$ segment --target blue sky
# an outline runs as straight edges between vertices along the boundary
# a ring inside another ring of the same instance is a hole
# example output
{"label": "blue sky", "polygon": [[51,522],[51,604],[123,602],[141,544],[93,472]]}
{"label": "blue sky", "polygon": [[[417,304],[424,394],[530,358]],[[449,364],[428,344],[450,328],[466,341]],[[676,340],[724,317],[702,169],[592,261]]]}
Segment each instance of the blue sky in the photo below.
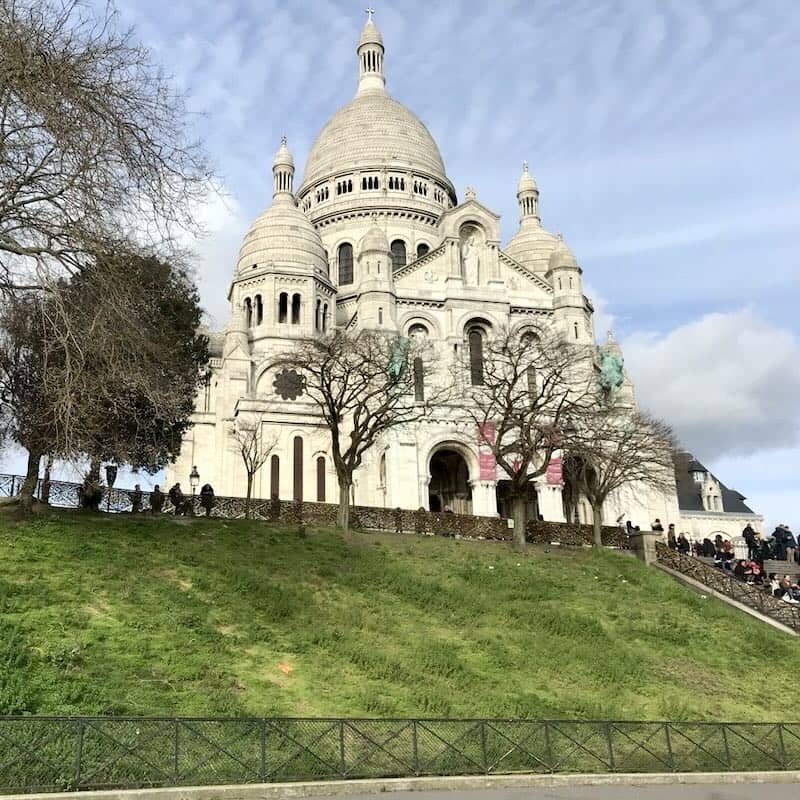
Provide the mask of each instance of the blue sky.
{"label": "blue sky", "polygon": [[[524,158],[539,184],[543,225],[564,235],[581,264],[588,293],[596,302],[598,336],[613,325],[641,403],[674,422],[686,445],[773,521],[800,527],[800,105],[800,4],[783,0],[449,0],[445,2],[389,0],[373,3],[386,47],[387,87],[429,126],[461,198],[467,183],[476,187],[479,199],[499,214],[505,241],[517,228],[515,188]],[[285,132],[300,172],[310,145],[325,120],[354,94],[357,72],[355,44],[365,17],[363,2],[260,0],[117,0],[120,13],[189,94],[196,126],[215,160],[226,199],[203,210],[211,234],[198,245],[198,278],[206,305],[218,326],[227,320],[225,294],[246,225],[270,201],[270,161]]]}

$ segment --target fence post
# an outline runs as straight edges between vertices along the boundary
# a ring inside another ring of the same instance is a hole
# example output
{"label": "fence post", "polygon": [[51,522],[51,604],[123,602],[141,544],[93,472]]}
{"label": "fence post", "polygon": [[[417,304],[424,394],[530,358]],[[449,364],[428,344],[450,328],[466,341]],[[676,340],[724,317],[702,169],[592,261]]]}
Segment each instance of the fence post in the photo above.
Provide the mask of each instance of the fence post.
{"label": "fence post", "polygon": [[674,756],[671,744],[671,740],[669,728],[669,723],[665,721],[664,725],[665,737],[670,770],[674,772],[675,770]]}
{"label": "fence post", "polygon": [[419,766],[418,745],[417,722],[415,718],[412,722],[412,740],[413,762],[413,767],[415,776],[419,776]]}
{"label": "fence post", "polygon": [[614,772],[616,770],[613,750],[613,746],[611,728],[611,723],[606,721],[605,727],[608,750],[609,760],[609,766],[611,771]]}
{"label": "fence post", "polygon": [[553,762],[552,745],[550,735],[549,725],[547,721],[544,721],[544,735],[546,748],[546,752],[548,768],[551,773],[555,773],[555,767]]}
{"label": "fence post", "polygon": [[262,782],[266,782],[266,720],[262,718],[260,721],[260,756],[259,777]]}
{"label": "fence post", "polygon": [[342,778],[346,777],[345,747],[344,730],[344,720],[339,720],[339,740],[340,762],[340,773]]}
{"label": "fence post", "polygon": [[485,720],[479,720],[480,729],[481,749],[483,771],[488,774],[488,766],[486,746],[486,741]]}
{"label": "fence post", "polygon": [[80,719],[76,721],[77,725],[76,734],[76,744],[74,768],[74,789],[80,789],[82,755],[84,728],[84,721]]}
{"label": "fence post", "polygon": [[778,726],[778,736],[780,745],[781,761],[782,769],[787,770],[787,765],[786,752],[783,734],[783,724],[779,722]]}
{"label": "fence post", "polygon": [[178,785],[179,779],[179,733],[180,723],[177,717],[174,721],[174,742],[173,765],[173,780],[175,785]]}
{"label": "fence post", "polygon": [[732,769],[729,747],[727,736],[726,725],[721,725],[723,741],[725,749],[725,754],[727,766],[729,770]]}
{"label": "fence post", "polygon": [[10,497],[14,497],[16,493],[16,476],[12,474],[11,478],[11,482]]}

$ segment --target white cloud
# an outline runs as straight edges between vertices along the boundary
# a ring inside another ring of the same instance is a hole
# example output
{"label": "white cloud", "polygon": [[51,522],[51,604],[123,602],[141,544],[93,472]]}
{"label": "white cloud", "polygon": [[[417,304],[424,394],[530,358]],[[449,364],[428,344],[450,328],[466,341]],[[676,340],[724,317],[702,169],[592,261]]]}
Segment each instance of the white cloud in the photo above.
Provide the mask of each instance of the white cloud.
{"label": "white cloud", "polygon": [[663,417],[673,425],[684,445],[702,460],[760,452],[781,447],[792,447],[800,443],[800,342],[787,330],[765,321],[748,307],[735,312],[710,314],[663,335],[645,332],[635,333],[625,339],[623,347],[628,369],[642,406]]}
{"label": "white cloud", "polygon": [[237,201],[229,192],[224,190],[209,194],[208,202],[198,210],[199,220],[207,234],[203,237],[187,244],[196,255],[195,266],[195,276],[201,296],[201,301],[209,319],[210,328],[219,329],[226,323],[229,312],[227,291],[236,267],[238,252],[250,221],[246,219]]}

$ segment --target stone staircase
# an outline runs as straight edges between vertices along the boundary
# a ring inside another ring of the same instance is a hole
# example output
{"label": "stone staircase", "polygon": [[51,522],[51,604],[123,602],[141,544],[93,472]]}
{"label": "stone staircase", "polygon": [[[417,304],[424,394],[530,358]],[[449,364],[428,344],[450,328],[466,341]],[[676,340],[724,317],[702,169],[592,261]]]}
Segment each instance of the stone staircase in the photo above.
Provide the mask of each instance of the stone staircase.
{"label": "stone staircase", "polygon": [[[713,592],[721,599],[726,600],[742,609],[743,607],[766,622],[771,621],[800,636],[800,606],[787,603],[771,595],[768,588],[747,583],[734,576],[730,571],[713,566],[713,559],[684,555],[667,547],[663,542],[655,542],[656,564],[664,568],[676,577],[684,576],[693,582],[701,584]],[[774,573],[797,575],[797,565],[784,561],[766,561],[765,566],[765,574]]]}

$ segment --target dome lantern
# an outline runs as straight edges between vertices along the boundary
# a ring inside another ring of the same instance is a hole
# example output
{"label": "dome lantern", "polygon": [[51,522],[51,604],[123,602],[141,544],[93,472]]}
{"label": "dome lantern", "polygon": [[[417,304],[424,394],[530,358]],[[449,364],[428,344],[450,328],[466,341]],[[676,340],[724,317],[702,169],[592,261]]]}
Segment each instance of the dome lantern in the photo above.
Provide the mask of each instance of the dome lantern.
{"label": "dome lantern", "polygon": [[367,8],[368,19],[360,35],[357,53],[359,61],[359,78],[358,93],[370,91],[385,91],[384,62],[384,48],[381,34],[373,19],[374,9]]}
{"label": "dome lantern", "polygon": [[529,173],[528,166],[528,161],[523,161],[523,172],[518,184],[517,195],[521,222],[529,218],[534,219],[537,223],[540,222],[539,211],[539,191],[533,176]]}
{"label": "dome lantern", "polygon": [[287,137],[284,135],[281,140],[281,144],[277,152],[273,162],[273,198],[286,197],[291,198],[293,203],[293,189],[294,161],[288,148]]}

